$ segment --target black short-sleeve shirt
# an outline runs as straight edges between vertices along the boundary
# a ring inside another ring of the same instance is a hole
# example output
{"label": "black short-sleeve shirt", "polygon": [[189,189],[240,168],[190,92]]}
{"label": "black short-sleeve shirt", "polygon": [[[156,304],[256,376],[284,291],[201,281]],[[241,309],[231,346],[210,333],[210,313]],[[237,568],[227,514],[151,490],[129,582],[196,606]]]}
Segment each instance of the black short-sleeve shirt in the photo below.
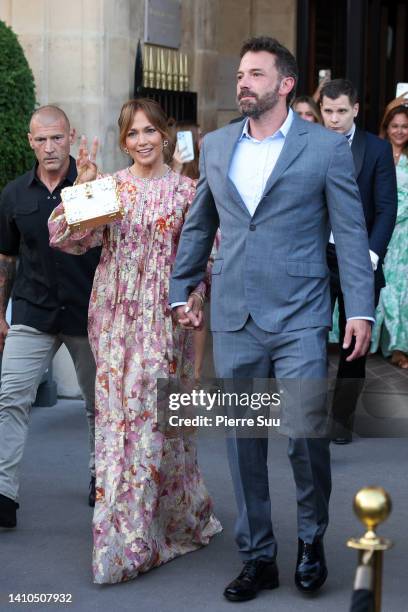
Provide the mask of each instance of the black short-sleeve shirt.
{"label": "black short-sleeve shirt", "polygon": [[0,254],[18,257],[17,273],[12,295],[12,323],[28,325],[46,333],[55,334],[60,332],[69,335],[87,335],[87,316],[89,299],[96,267],[99,261],[100,249],[92,249],[85,254],[79,256],[66,254],[50,247],[47,221],[52,211],[61,201],[60,193],[62,188],[72,185],[76,177],[75,159],[71,158],[67,176],[51,194],[48,189],[37,177],[37,164],[28,172],[8,184],[3,190],[0,200]]}

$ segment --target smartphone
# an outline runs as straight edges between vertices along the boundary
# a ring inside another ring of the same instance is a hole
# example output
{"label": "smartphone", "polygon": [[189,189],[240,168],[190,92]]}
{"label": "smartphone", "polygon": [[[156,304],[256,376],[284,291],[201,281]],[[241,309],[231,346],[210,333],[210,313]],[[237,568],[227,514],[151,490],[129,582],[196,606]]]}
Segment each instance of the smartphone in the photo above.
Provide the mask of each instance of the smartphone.
{"label": "smartphone", "polygon": [[324,81],[326,82],[327,81],[331,80],[331,69],[320,69],[318,73],[318,80],[319,84]]}
{"label": "smartphone", "polygon": [[404,96],[408,98],[408,83],[400,82],[398,84],[397,82],[396,93],[396,99],[404,94],[407,94],[407,95]]}
{"label": "smartphone", "polygon": [[195,154],[194,156],[193,136],[191,131],[179,131],[177,134],[177,143],[179,151],[184,163],[194,160]]}

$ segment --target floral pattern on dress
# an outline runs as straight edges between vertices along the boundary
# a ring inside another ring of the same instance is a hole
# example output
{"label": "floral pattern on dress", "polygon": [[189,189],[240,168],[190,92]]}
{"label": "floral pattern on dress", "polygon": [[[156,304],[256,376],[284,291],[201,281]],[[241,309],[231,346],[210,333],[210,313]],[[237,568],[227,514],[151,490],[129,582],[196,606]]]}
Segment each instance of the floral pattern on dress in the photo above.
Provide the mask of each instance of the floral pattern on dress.
{"label": "floral pattern on dress", "polygon": [[[169,281],[183,222],[195,193],[195,182],[170,171],[162,178],[142,179],[134,177],[128,168],[114,174],[124,212],[123,218],[98,229],[71,233],[66,223],[62,204],[55,209],[49,221],[51,245],[73,254],[80,254],[97,245],[103,245],[101,258],[96,272],[90,301],[88,331],[97,366],[96,388],[96,502],[93,523],[94,539],[93,562],[95,583],[114,583],[129,580],[176,557],[208,544],[210,537],[222,530],[220,524],[213,514],[213,507],[199,470],[194,435],[181,434],[175,437],[167,437],[157,429],[156,421],[156,378],[193,376],[192,335],[173,323],[168,301]],[[207,285],[201,283],[195,290],[204,294]]]}
{"label": "floral pattern on dress", "polygon": [[408,159],[407,155],[401,155],[396,167],[398,195],[398,207],[396,223],[388,248],[383,267],[386,285],[381,291],[379,302],[376,312],[376,320],[372,335],[371,352],[375,352],[380,348],[385,357],[389,357],[394,350],[399,350],[408,354]]}

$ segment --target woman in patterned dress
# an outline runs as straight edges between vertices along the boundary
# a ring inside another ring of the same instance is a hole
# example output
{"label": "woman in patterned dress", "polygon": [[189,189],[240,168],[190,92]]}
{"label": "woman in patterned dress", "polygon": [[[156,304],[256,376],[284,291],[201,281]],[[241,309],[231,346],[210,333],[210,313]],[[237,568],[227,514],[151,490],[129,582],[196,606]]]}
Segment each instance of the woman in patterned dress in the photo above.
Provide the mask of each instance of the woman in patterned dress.
{"label": "woman in patterned dress", "polygon": [[[222,529],[213,514],[211,501],[198,468],[194,436],[180,433],[168,437],[159,431],[155,422],[157,378],[192,376],[193,362],[191,335],[173,322],[168,302],[169,279],[184,219],[195,192],[194,181],[173,172],[164,162],[164,153],[168,144],[167,120],[160,106],[152,100],[138,99],[125,103],[119,116],[120,146],[133,160],[132,166],[114,173],[125,215],[122,220],[93,230],[71,233],[65,220],[63,204],[56,208],[49,221],[51,245],[70,253],[80,254],[97,245],[102,245],[102,255],[96,272],[89,308],[89,339],[97,362],[96,395],[96,502],[93,523],[94,539],[93,566],[95,583],[114,583],[129,580],[176,557],[208,544],[210,537]],[[93,180],[97,174],[95,159],[98,143],[94,141],[90,156],[83,138],[78,159],[78,182]],[[206,289],[205,283],[200,283],[190,297],[189,306],[199,315]]]}
{"label": "woman in patterned dress", "polygon": [[376,322],[373,332],[371,351],[375,352],[380,348],[385,357],[391,356],[391,362],[404,369],[408,369],[408,107],[401,104],[397,106],[390,104],[382,122],[380,135],[386,138],[391,142],[396,166],[398,197],[398,208],[396,224],[384,262],[384,271],[386,286],[381,290],[380,299],[376,314]]}

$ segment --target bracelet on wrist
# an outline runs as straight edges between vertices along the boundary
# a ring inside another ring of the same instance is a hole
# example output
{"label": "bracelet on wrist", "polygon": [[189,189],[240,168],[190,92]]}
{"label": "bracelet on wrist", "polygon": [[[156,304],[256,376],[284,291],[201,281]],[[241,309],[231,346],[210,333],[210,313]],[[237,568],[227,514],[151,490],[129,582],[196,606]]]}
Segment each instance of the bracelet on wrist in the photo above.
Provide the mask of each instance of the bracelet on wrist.
{"label": "bracelet on wrist", "polygon": [[202,305],[205,301],[205,297],[201,294],[197,292],[192,292],[191,295],[197,296],[200,300]]}

